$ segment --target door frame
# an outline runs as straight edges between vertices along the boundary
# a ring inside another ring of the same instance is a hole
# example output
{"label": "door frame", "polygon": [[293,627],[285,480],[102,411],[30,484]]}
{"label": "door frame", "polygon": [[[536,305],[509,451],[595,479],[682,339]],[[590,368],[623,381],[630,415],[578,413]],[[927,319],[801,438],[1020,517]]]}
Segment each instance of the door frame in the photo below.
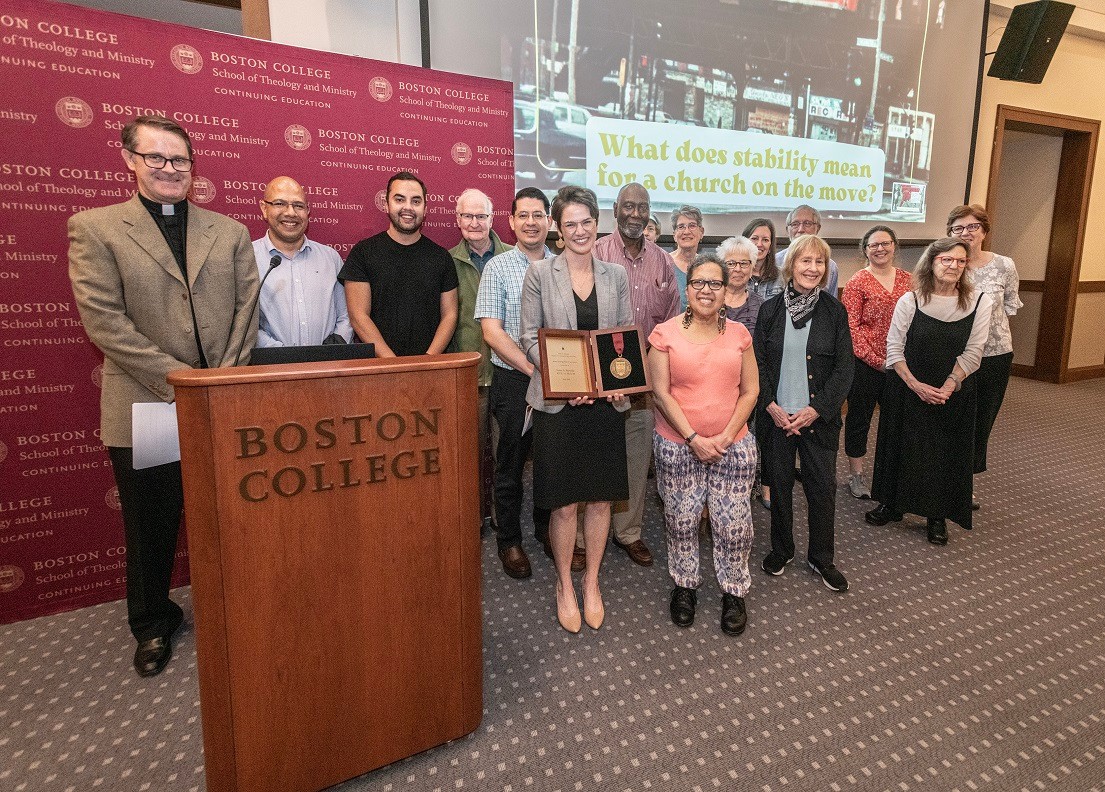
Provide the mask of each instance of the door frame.
{"label": "door frame", "polygon": [[[1001,208],[997,187],[1001,164],[1004,134],[1009,129],[1062,137],[1058,182],[1064,188],[1056,190],[1044,281],[1021,280],[1020,291],[1041,292],[1042,296],[1035,359],[1032,365],[1014,364],[1013,373],[1019,376],[1058,383],[1105,375],[1105,366],[1090,366],[1093,371],[1069,368],[1070,345],[1079,287],[1079,278],[1100,121],[998,104],[987,192],[987,209],[992,224],[996,224]],[[1062,328],[1060,343],[1054,344],[1054,328]]]}

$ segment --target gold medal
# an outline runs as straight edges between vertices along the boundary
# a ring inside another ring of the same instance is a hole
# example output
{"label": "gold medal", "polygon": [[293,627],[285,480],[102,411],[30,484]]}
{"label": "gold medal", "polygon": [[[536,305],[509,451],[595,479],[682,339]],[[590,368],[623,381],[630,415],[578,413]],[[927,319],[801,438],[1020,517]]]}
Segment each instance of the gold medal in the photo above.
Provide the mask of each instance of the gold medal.
{"label": "gold medal", "polygon": [[633,370],[632,365],[628,359],[620,356],[611,361],[609,368],[611,374],[618,379],[624,379],[630,376]]}

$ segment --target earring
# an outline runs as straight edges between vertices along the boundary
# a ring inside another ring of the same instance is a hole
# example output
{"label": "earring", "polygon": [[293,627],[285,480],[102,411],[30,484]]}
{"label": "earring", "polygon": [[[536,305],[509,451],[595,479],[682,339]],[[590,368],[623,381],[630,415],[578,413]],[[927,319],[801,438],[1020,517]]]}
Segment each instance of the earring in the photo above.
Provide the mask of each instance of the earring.
{"label": "earring", "polygon": [[564,247],[564,242],[562,238],[557,238],[555,242],[555,246],[558,250],[562,250]]}
{"label": "earring", "polygon": [[693,316],[692,308],[689,305],[685,312],[681,323],[684,329],[689,328],[691,324]]}
{"label": "earring", "polygon": [[719,310],[718,325],[719,333],[723,334],[725,332],[726,322],[726,311],[724,307]]}

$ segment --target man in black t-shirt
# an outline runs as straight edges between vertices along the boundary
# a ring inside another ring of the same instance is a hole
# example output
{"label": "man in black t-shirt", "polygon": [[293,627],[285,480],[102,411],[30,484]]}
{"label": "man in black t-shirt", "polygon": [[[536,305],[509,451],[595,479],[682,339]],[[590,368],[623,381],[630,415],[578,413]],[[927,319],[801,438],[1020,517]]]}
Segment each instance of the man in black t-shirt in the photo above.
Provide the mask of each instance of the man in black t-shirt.
{"label": "man in black t-shirt", "polygon": [[458,319],[458,280],[452,258],[446,250],[421,234],[425,213],[426,188],[422,181],[413,173],[402,171],[388,179],[387,200],[390,225],[387,230],[360,242],[352,248],[338,277],[344,285],[350,321],[362,342],[374,343],[377,357],[388,357],[443,353],[453,335]]}

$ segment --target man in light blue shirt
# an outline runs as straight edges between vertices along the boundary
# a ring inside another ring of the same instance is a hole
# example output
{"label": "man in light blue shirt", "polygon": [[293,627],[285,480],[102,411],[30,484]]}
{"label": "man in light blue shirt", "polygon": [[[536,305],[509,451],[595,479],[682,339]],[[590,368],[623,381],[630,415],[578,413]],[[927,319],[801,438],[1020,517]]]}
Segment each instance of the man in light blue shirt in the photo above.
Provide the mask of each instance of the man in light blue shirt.
{"label": "man in light blue shirt", "polygon": [[[492,257],[485,267],[479,283],[474,312],[484,340],[491,351],[492,375],[489,396],[489,408],[496,425],[494,486],[495,526],[499,557],[505,573],[517,579],[529,578],[532,572],[530,561],[522,546],[521,515],[523,500],[523,473],[532,440],[532,431],[523,432],[527,407],[526,394],[534,368],[520,347],[522,286],[529,264],[554,256],[545,243],[550,227],[549,200],[541,190],[529,186],[517,192],[508,222],[517,239],[517,248]],[[548,540],[549,511],[534,507],[535,534],[550,559],[552,555]]]}
{"label": "man in light blue shirt", "polygon": [[[821,224],[821,215],[814,207],[804,204],[796,207],[788,214],[786,222],[789,238],[792,240],[801,235],[807,235],[820,236]],[[828,279],[823,291],[835,298],[839,299],[838,286],[838,264],[830,258]],[[776,253],[776,266],[782,273],[787,247]]]}
{"label": "man in light blue shirt", "polygon": [[263,237],[252,243],[261,277],[265,276],[274,257],[278,255],[281,261],[265,280],[260,293],[258,347],[318,345],[324,343],[348,343],[352,336],[343,287],[336,278],[343,265],[340,255],[333,248],[307,239],[306,234],[310,211],[304,188],[291,178],[279,176],[268,183],[260,208],[269,229]]}

